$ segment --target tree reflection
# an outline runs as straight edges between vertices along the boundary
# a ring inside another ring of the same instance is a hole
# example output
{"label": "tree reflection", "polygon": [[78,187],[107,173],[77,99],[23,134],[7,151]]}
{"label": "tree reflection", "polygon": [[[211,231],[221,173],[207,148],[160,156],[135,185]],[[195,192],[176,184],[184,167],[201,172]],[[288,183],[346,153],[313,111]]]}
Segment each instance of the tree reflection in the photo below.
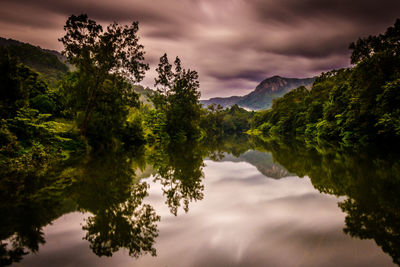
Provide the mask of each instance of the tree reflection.
{"label": "tree reflection", "polygon": [[207,150],[202,150],[200,146],[197,142],[187,142],[183,143],[172,143],[168,145],[152,147],[149,151],[148,160],[156,172],[154,176],[154,181],[159,182],[162,186],[163,194],[166,198],[166,202],[172,214],[177,215],[178,209],[182,206],[184,211],[188,213],[189,207],[189,203],[193,201],[202,200],[204,195],[203,194],[204,186],[202,183],[203,174],[202,169],[204,165],[203,162],[204,153],[207,153]]}
{"label": "tree reflection", "polygon": [[[80,210],[85,211],[90,211],[93,215],[86,219],[86,224],[82,227],[86,232],[84,239],[89,240],[91,248],[96,255],[101,256],[111,256],[121,248],[127,249],[130,256],[137,257],[145,253],[151,253],[151,255],[156,255],[156,251],[153,246],[158,235],[157,222],[161,219],[155,212],[153,207],[148,204],[144,204],[143,200],[147,195],[148,184],[135,179],[133,168],[134,160],[131,156],[124,153],[116,153],[108,152],[89,159],[83,167],[81,174],[76,185],[77,190],[75,196],[77,202]],[[141,157],[139,154],[139,161]]]}
{"label": "tree reflection", "polygon": [[7,215],[0,220],[0,265],[5,265],[20,261],[29,252],[37,253],[40,245],[45,243],[42,228],[63,214],[76,210],[92,214],[86,219],[82,228],[85,232],[84,238],[88,241],[93,252],[99,256],[111,256],[120,249],[127,249],[130,256],[137,257],[146,253],[156,255],[154,244],[158,234],[157,223],[160,219],[151,205],[145,203],[149,184],[136,177],[134,170],[138,168],[144,170],[147,164],[153,167],[154,179],[162,184],[166,202],[175,216],[181,205],[187,213],[190,201],[203,199],[202,169],[204,157],[209,154],[209,149],[196,142],[188,142],[178,144],[162,145],[150,148],[146,152],[142,146],[130,152],[122,151],[104,151],[100,154],[92,154],[85,157],[64,162],[61,158],[51,156],[40,149],[23,159],[19,158],[13,162],[1,162],[0,177],[0,212]]}
{"label": "tree reflection", "polygon": [[1,216],[0,225],[0,266],[9,265],[15,262],[19,262],[23,256],[31,252],[36,253],[39,249],[39,245],[45,244],[42,228],[60,215],[71,210],[71,206],[65,201],[65,196],[72,183],[72,178],[61,171],[67,167],[61,163],[58,154],[50,154],[43,146],[33,146],[32,151],[20,157],[9,159],[0,163],[0,212]]}
{"label": "tree reflection", "polygon": [[339,196],[347,196],[347,199],[337,204],[346,214],[344,232],[354,237],[365,239],[374,239],[384,252],[388,253],[396,264],[400,264],[400,155],[396,153],[391,153],[386,150],[372,148],[360,150],[347,150],[333,147],[311,146],[300,142],[294,143],[271,141],[257,141],[258,147],[271,151],[275,159],[289,171],[301,176],[309,176],[314,187],[321,192],[333,194]]}

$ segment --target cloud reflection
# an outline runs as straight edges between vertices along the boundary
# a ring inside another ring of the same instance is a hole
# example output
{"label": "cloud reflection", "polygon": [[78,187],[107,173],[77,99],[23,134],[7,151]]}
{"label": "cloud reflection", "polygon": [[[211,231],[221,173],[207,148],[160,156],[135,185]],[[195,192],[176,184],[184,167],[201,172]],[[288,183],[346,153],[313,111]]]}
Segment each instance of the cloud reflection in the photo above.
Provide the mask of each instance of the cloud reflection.
{"label": "cloud reflection", "polygon": [[[386,255],[370,240],[353,239],[342,232],[345,214],[337,207],[338,197],[319,193],[312,185],[309,178],[287,177],[278,180],[267,178],[257,171],[255,167],[243,162],[216,162],[205,160],[204,200],[191,203],[190,212],[174,216],[164,202],[162,195],[162,186],[158,183],[152,184],[148,192],[150,196],[144,200],[154,207],[162,219],[159,225],[160,234],[155,245],[158,253],[157,258],[146,255],[134,260],[121,250],[111,258],[98,258],[87,249],[67,236],[76,236],[82,216],[75,213],[63,216],[45,230],[48,246],[43,247],[40,254],[26,257],[20,266],[38,266],[46,262],[60,262],[82,266],[86,265],[111,266],[261,266],[392,266],[390,257]],[[258,178],[259,183],[244,183],[248,177]],[[52,247],[58,240],[65,240]],[[225,183],[229,180],[238,182]],[[71,225],[77,229],[73,232]],[[154,180],[150,177],[147,182]]]}

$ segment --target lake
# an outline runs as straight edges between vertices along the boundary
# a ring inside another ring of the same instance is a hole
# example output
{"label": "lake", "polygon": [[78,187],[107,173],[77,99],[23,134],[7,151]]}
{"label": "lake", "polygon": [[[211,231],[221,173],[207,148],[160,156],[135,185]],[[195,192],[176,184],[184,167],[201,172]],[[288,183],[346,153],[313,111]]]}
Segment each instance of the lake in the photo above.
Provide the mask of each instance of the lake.
{"label": "lake", "polygon": [[304,144],[286,144],[242,138],[206,145],[188,144],[142,148],[130,153],[112,152],[85,158],[47,173],[38,185],[25,177],[23,196],[8,192],[10,201],[1,205],[7,219],[1,223],[2,253],[3,264],[12,263],[16,266],[313,266],[395,266],[399,259],[400,184],[398,156],[384,153],[309,147]]}

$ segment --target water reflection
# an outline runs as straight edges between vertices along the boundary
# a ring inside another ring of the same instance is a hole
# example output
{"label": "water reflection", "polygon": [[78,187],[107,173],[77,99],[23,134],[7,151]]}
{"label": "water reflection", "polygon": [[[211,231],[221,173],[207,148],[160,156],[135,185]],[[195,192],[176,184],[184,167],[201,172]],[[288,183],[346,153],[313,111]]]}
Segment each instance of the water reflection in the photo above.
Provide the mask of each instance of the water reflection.
{"label": "water reflection", "polygon": [[34,253],[38,251],[39,245],[45,243],[42,228],[64,213],[69,211],[73,208],[65,200],[66,190],[72,183],[71,177],[58,175],[63,172],[65,166],[59,163],[59,159],[50,156],[38,148],[31,153],[22,157],[15,161],[0,161],[0,215],[0,266],[8,265],[14,262],[20,261],[22,257],[30,252]]}
{"label": "water reflection", "polygon": [[171,214],[177,215],[180,205],[186,213],[189,209],[189,203],[193,201],[202,200],[204,187],[202,183],[203,174],[202,171],[204,153],[208,152],[203,150],[199,143],[195,142],[185,142],[187,143],[174,144],[170,144],[165,147],[157,146],[149,149],[148,163],[150,164],[155,172],[153,181],[161,183],[163,194],[166,199],[165,203],[169,206]]}
{"label": "water reflection", "polygon": [[0,183],[1,201],[0,208],[1,214],[7,214],[6,219],[0,221],[0,266],[7,265],[21,260],[25,254],[38,252],[39,246],[45,244],[42,228],[63,214],[73,211],[92,214],[84,221],[82,228],[85,232],[84,239],[88,241],[91,249],[96,256],[111,256],[122,248],[126,249],[131,257],[137,257],[148,252],[155,257],[156,253],[154,246],[158,233],[157,222],[161,220],[152,206],[143,202],[148,193],[149,184],[136,177],[134,170],[142,171],[149,167],[154,180],[162,184],[162,190],[171,213],[177,215],[180,206],[188,213],[190,202],[203,199],[202,171],[203,159],[207,153],[196,141],[177,144],[161,145],[150,147],[139,147],[133,151],[109,151],[64,162],[60,159],[41,159],[18,161],[13,165],[3,164]]}
{"label": "water reflection", "polygon": [[[308,189],[301,194],[304,184],[292,175],[309,176],[313,186],[323,193],[344,197],[339,206],[346,215],[344,232],[351,236],[363,239],[372,239],[399,264],[400,248],[400,165],[398,155],[387,153],[383,155],[371,150],[361,151],[347,151],[330,147],[312,147],[304,143],[282,142],[268,140],[250,139],[246,136],[228,138],[222,142],[206,143],[190,142],[139,147],[131,151],[110,151],[66,162],[55,159],[43,159],[40,164],[27,164],[28,160],[13,166],[2,166],[0,180],[0,212],[7,215],[0,222],[0,265],[7,265],[19,261],[30,252],[36,253],[45,242],[42,228],[62,215],[72,211],[89,213],[82,223],[83,239],[88,241],[90,249],[96,256],[112,256],[123,248],[133,258],[146,254],[155,256],[161,218],[154,203],[148,203],[149,184],[160,184],[164,205],[172,216],[177,216],[181,208],[187,214],[193,203],[206,198],[205,179],[213,179],[212,186],[223,194],[227,213],[221,210],[213,214],[210,206],[206,208],[212,216],[211,221],[221,229],[234,228],[243,225],[241,234],[236,232],[238,247],[250,241],[251,236],[258,236],[258,244],[280,239],[286,235],[289,242],[281,245],[290,247],[293,242],[312,247],[318,236],[296,217],[289,233],[282,214],[296,214],[295,205],[303,205],[303,215],[312,219],[332,216],[324,212],[324,206],[317,206],[326,199],[310,193]],[[219,171],[218,178],[213,178],[213,174],[204,175],[205,159],[228,164],[229,169]],[[244,192],[247,203],[236,201],[226,201],[226,197],[234,199],[238,192]],[[255,173],[243,165],[234,165],[238,162],[249,163],[259,171]],[[225,240],[228,248],[235,243],[235,233],[231,232],[231,240]],[[279,218],[266,230],[265,222],[274,218]],[[301,236],[292,229],[305,229]],[[203,261],[204,265],[213,265],[212,261]],[[213,255],[222,263],[221,255]],[[209,192],[209,197],[214,198],[213,193]],[[255,260],[261,255],[253,255]],[[236,221],[235,225],[226,223]],[[257,207],[266,209],[261,212]],[[151,179],[142,179],[150,175]],[[280,200],[279,194],[285,197]]]}
{"label": "water reflection", "polygon": [[86,219],[82,229],[86,231],[85,239],[89,241],[90,247],[95,254],[99,256],[112,256],[114,252],[124,248],[128,250],[130,256],[137,257],[145,253],[157,254],[153,246],[158,233],[156,222],[161,219],[155,212],[153,207],[142,202],[147,195],[148,184],[135,179],[135,175],[132,166],[132,160],[139,159],[144,156],[139,153],[132,155],[125,153],[108,152],[90,157],[85,163],[76,170],[77,175],[72,196],[78,206],[78,210],[85,212],[89,212],[93,215]]}
{"label": "water reflection", "polygon": [[272,152],[274,158],[289,171],[301,176],[309,176],[314,187],[321,192],[347,197],[344,201],[339,202],[339,207],[346,213],[344,233],[363,239],[373,239],[384,251],[390,255],[395,263],[400,264],[400,158],[397,152],[392,153],[374,148],[359,150],[340,150],[330,147],[313,147],[301,142],[293,143],[281,143],[274,141],[258,141],[259,146]]}
{"label": "water reflection", "polygon": [[270,178],[279,179],[286,177],[291,175],[286,169],[279,164],[275,162],[271,153],[267,152],[262,152],[255,150],[249,150],[236,157],[229,153],[225,153],[224,157],[220,159],[220,161],[241,162],[245,162],[249,163],[257,168],[257,170],[265,176]]}

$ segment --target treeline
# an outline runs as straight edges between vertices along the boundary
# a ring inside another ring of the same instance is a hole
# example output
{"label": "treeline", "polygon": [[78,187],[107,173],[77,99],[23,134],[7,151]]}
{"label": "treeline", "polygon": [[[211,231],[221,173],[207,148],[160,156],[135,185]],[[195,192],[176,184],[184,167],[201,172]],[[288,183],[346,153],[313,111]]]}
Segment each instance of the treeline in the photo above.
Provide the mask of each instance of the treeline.
{"label": "treeline", "polygon": [[368,143],[398,141],[400,137],[400,70],[400,20],[398,19],[393,27],[389,27],[384,34],[360,39],[349,46],[352,51],[351,60],[352,68],[336,70],[321,74],[314,83],[310,91],[303,87],[299,87],[273,103],[272,109],[258,113],[254,117],[252,128],[260,130],[264,135],[275,135],[287,137],[298,137],[305,138],[310,141],[318,141],[339,142],[345,144],[370,144]]}
{"label": "treeline", "polygon": [[202,117],[200,124],[201,128],[205,133],[204,134],[209,140],[211,137],[218,138],[226,138],[227,136],[238,135],[244,133],[250,129],[251,125],[251,121],[256,112],[252,111],[251,112],[244,109],[235,104],[232,107],[224,109],[221,105],[213,105],[208,105],[207,109],[203,109]]}
{"label": "treeline", "polygon": [[[160,59],[160,63],[157,69],[158,76],[155,81],[155,90],[147,97],[152,101],[151,105],[142,103],[135,90],[149,68],[148,64],[144,62],[144,48],[139,42],[137,21],[127,25],[110,24],[106,29],[84,15],[72,16],[65,23],[65,36],[59,40],[65,45],[63,52],[69,63],[74,66],[73,71],[67,71],[67,66],[58,60],[56,56],[27,44],[0,39],[7,43],[0,48],[0,81],[1,85],[0,108],[0,156],[3,164],[10,164],[7,159],[25,157],[34,159],[37,153],[45,155],[56,155],[61,158],[68,158],[71,153],[108,148],[116,148],[158,142],[183,142],[189,140],[219,139],[228,134],[242,133],[250,128],[250,119],[254,114],[236,106],[225,110],[215,106],[205,108],[198,102],[200,97],[198,75],[196,71],[183,69],[179,57],[171,65],[165,53]],[[57,80],[57,75],[51,77],[52,83],[44,78],[54,72],[63,72],[62,79]],[[45,75],[39,72],[44,71]]]}
{"label": "treeline", "polygon": [[1,84],[0,115],[0,153],[2,158],[17,157],[35,151],[47,151],[68,158],[73,152],[123,147],[147,143],[164,142],[183,142],[189,140],[202,140],[208,142],[248,131],[277,136],[302,138],[314,142],[339,142],[347,145],[397,141],[400,136],[400,57],[400,19],[383,34],[361,39],[349,46],[353,51],[351,58],[354,67],[323,73],[316,79],[311,90],[299,87],[274,102],[270,110],[258,112],[249,112],[236,105],[226,109],[214,105],[204,108],[199,102],[200,97],[198,75],[196,71],[183,68],[178,56],[171,64],[166,54],[162,56],[156,70],[158,74],[155,80],[155,90],[149,95],[152,105],[144,104],[140,101],[134,85],[141,81],[149,67],[144,60],[144,48],[139,42],[137,21],[130,25],[111,24],[105,29],[85,15],[72,16],[66,21],[64,37],[60,39],[64,46],[64,54],[75,71],[65,72],[62,79],[50,84],[42,79],[41,74],[21,63],[21,57],[17,57],[9,45],[0,49],[0,80]]}

